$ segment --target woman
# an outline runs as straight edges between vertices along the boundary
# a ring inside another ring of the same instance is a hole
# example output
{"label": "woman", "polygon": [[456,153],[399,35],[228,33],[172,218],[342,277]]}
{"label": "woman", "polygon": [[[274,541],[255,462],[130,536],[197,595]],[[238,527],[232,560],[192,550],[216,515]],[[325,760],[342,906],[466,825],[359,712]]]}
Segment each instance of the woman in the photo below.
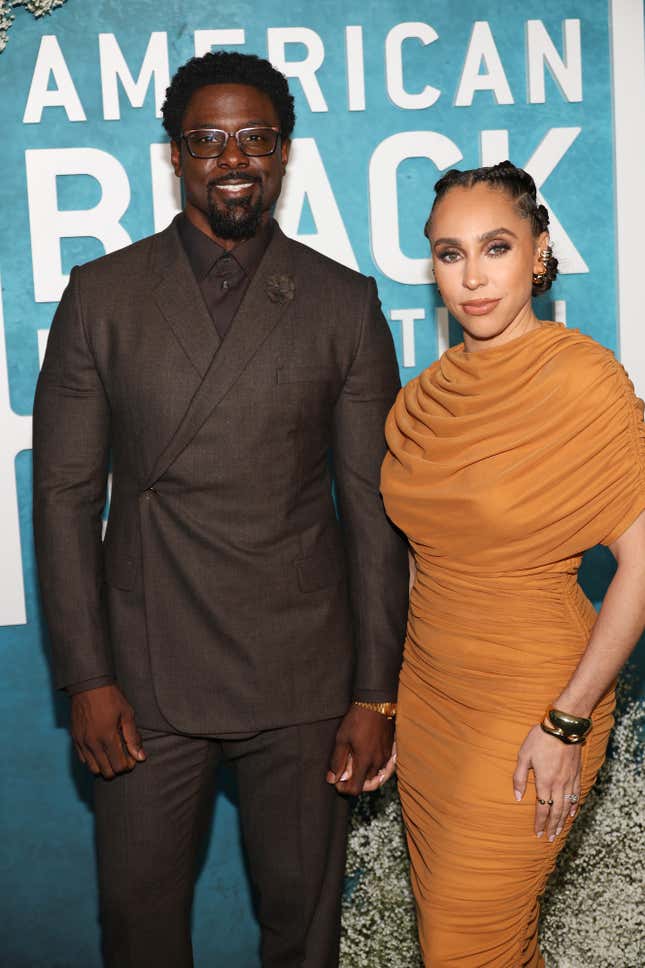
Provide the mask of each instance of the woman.
{"label": "woman", "polygon": [[[435,276],[446,307],[462,326],[464,339],[401,391],[386,424],[389,451],[382,470],[382,491],[389,516],[408,536],[416,565],[399,696],[397,735],[400,792],[406,822],[424,963],[431,968],[543,966],[537,943],[538,899],[570,827],[602,764],[612,721],[614,680],[645,624],[645,438],[643,407],[615,356],[581,333],[535,317],[530,296],[548,290],[557,272],[548,237],[548,212],[537,203],[534,179],[508,162],[492,167],[446,174],[436,185],[436,199],[425,230],[430,242]],[[598,617],[576,581],[582,552],[602,541],[612,551],[619,565]]]}

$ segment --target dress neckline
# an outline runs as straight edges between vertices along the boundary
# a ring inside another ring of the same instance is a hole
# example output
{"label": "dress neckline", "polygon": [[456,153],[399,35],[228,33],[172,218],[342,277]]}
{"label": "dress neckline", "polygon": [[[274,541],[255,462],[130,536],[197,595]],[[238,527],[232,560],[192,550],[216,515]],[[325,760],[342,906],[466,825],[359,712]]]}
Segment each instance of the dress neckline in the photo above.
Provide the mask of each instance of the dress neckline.
{"label": "dress neckline", "polygon": [[503,343],[476,351],[467,351],[463,342],[449,348],[446,352],[446,356],[456,362],[456,357],[471,364],[476,363],[477,359],[488,360],[503,357],[507,354],[512,355],[518,350],[541,334],[547,333],[552,334],[565,328],[563,323],[542,320],[538,326]]}

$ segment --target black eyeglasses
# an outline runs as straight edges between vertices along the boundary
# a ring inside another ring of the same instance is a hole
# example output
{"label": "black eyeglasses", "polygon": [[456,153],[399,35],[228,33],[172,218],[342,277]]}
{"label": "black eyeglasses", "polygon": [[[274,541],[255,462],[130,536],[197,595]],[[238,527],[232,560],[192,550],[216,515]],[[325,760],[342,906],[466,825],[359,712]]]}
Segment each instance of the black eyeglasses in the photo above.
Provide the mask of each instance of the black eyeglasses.
{"label": "black eyeglasses", "polygon": [[234,132],[227,132],[223,130],[212,128],[201,128],[183,132],[182,137],[191,156],[200,159],[215,158],[223,154],[231,137],[235,138],[239,150],[244,154],[251,157],[257,157],[270,155],[274,153],[280,136],[280,130],[269,126],[256,126],[242,128]]}

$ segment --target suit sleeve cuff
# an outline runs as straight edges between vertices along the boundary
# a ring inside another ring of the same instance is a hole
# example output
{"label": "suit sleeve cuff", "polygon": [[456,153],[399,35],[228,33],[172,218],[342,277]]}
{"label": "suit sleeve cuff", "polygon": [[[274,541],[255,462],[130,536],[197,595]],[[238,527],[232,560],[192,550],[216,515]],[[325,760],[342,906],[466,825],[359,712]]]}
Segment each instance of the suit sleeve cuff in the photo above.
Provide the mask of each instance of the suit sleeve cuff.
{"label": "suit sleeve cuff", "polygon": [[114,677],[110,676],[99,676],[76,683],[65,685],[64,691],[71,696],[81,692],[116,683]]}
{"label": "suit sleeve cuff", "polygon": [[397,699],[397,695],[396,690],[392,691],[374,690],[368,690],[357,688],[353,690],[352,699],[357,701],[366,702],[386,703],[387,702],[396,703]]}

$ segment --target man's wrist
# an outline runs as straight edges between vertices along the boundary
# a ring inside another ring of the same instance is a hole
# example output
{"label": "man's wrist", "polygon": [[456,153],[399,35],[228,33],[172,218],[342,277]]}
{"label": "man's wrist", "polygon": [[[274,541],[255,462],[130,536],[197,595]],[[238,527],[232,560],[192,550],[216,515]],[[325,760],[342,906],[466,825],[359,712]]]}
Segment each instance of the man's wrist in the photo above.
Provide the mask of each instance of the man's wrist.
{"label": "man's wrist", "polygon": [[107,675],[93,678],[76,683],[65,685],[64,690],[70,697],[76,694],[105,686],[114,684],[116,680],[113,676]]}

